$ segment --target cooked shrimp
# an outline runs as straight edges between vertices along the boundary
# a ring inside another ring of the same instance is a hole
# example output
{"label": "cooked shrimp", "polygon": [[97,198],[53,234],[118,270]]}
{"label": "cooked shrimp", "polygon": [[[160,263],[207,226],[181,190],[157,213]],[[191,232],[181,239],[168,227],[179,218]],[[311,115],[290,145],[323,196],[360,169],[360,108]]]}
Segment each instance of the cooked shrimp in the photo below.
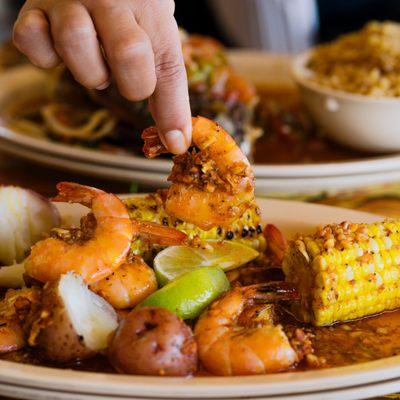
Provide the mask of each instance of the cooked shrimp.
{"label": "cooked shrimp", "polygon": [[279,264],[281,264],[288,248],[288,244],[286,239],[282,232],[273,224],[267,224],[264,229],[263,233],[266,239],[269,252],[271,253]]}
{"label": "cooked shrimp", "polygon": [[[195,117],[193,121],[193,145],[198,149],[175,157],[172,171],[168,179],[172,184],[163,197],[166,211],[175,218],[194,224],[203,229],[208,230],[215,226],[225,227],[230,225],[235,219],[239,218],[254,200],[254,176],[248,160],[237,145],[232,137],[221,127],[211,120],[201,117]],[[167,151],[160,140],[155,127],[151,127],[145,130],[142,135],[145,143],[143,150],[147,157],[154,157]]]}
{"label": "cooked shrimp", "polygon": [[[96,283],[91,285],[91,289],[104,298],[116,309],[122,309],[131,308],[142,301],[157,289],[157,280],[153,269],[148,266],[140,256],[130,255],[127,261],[112,274]],[[149,222],[132,220],[137,236],[151,243],[167,246],[178,245],[183,245],[187,243],[187,235],[176,229]]]}
{"label": "cooked shrimp", "polygon": [[113,274],[90,286],[90,289],[105,299],[116,309],[124,309],[131,308],[142,301],[157,289],[157,282],[154,270],[145,263],[142,258],[137,256],[133,258],[131,262],[124,264],[116,270]]}
{"label": "cooked shrimp", "polygon": [[298,349],[298,344],[295,349],[291,344],[281,325],[275,325],[269,308],[266,316],[257,320],[250,318],[250,324],[246,311],[248,307],[257,305],[261,302],[269,303],[280,300],[293,300],[297,295],[293,289],[281,282],[253,285],[245,287],[237,287],[231,290],[221,298],[212,304],[199,319],[195,327],[195,336],[198,346],[200,360],[205,368],[210,372],[217,375],[245,375],[269,373],[285,370],[298,362],[303,355]]}
{"label": "cooked shrimp", "polygon": [[0,353],[4,353],[18,350],[24,347],[26,343],[25,336],[25,326],[29,321],[29,317],[33,315],[40,302],[40,296],[41,292],[39,288],[34,287],[32,288],[25,288],[17,290],[12,289],[8,290],[4,298],[0,303]]}
{"label": "cooked shrimp", "polygon": [[39,242],[32,247],[31,253],[25,264],[26,272],[30,277],[42,282],[52,281],[68,271],[74,271],[82,276],[87,283],[94,283],[112,274],[125,260],[129,250],[134,233],[134,226],[124,205],[118,197],[113,194],[106,193],[98,189],[73,183],[63,182],[56,185],[60,193],[52,200],[66,202],[79,203],[92,208],[95,224],[92,237],[87,240],[67,241],[60,238],[51,237]]}

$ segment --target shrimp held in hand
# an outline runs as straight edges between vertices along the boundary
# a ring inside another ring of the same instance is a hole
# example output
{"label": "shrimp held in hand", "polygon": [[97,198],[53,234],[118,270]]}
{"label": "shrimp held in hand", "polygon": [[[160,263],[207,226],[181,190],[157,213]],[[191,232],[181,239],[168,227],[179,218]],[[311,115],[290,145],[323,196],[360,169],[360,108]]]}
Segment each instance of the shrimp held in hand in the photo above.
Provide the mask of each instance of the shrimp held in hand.
{"label": "shrimp held in hand", "polygon": [[51,237],[39,242],[32,247],[31,253],[25,264],[26,272],[30,277],[42,282],[53,281],[69,271],[73,271],[81,275],[88,284],[94,283],[110,275],[124,262],[129,251],[134,232],[133,224],[123,203],[117,196],[94,188],[73,183],[63,182],[57,185],[59,193],[52,201],[79,203],[92,208],[93,216],[95,220],[92,235],[89,239],[72,241]]}
{"label": "shrimp held in hand", "polygon": [[198,346],[200,360],[206,369],[210,372],[217,375],[246,375],[270,373],[281,371],[287,369],[299,361],[303,355],[300,349],[301,345],[296,342],[296,349],[291,344],[281,325],[274,325],[273,318],[254,320],[248,323],[247,309],[262,302],[268,303],[281,300],[294,300],[297,295],[292,288],[288,287],[282,281],[268,284],[260,284],[243,287],[237,287],[231,290],[213,304],[199,319],[195,327],[195,336]]}
{"label": "shrimp held in hand", "polygon": [[[194,224],[204,230],[208,230],[215,226],[225,227],[231,225],[233,221],[240,217],[254,200],[254,177],[252,169],[247,159],[233,139],[221,126],[210,120],[200,116],[192,119],[193,123],[192,137],[195,148],[190,152],[173,157],[174,165],[168,180],[172,183],[169,189],[163,193],[165,211],[176,218]],[[152,158],[167,151],[160,140],[155,127],[150,127],[143,132],[142,137],[145,142],[143,150],[145,155]]]}

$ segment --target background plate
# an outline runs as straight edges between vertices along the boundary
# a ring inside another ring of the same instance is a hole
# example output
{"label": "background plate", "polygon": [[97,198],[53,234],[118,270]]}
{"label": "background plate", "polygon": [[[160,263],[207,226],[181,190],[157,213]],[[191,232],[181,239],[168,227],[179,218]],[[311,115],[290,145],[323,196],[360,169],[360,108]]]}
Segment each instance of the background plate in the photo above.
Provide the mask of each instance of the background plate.
{"label": "background plate", "polygon": [[[274,178],[257,177],[255,190],[258,196],[286,197],[308,195],[319,195],[323,193],[333,195],[345,190],[354,190],[364,188],[368,186],[389,183],[400,180],[400,170],[366,174],[322,177]],[[37,163],[55,168],[72,171],[91,176],[129,182],[135,182],[152,187],[168,187],[167,172],[148,171],[142,170],[121,168],[113,166],[92,163],[66,158],[42,151],[36,150],[11,142],[0,137],[0,150]]]}
{"label": "background plate", "polygon": [[[36,151],[46,152],[58,157],[99,165],[143,171],[169,172],[171,168],[171,161],[162,159],[146,159],[140,156],[119,154],[112,154],[77,146],[66,145],[46,139],[32,137],[7,129],[0,129],[0,137],[17,145],[22,145]],[[258,164],[254,165],[255,177],[277,178],[282,177],[292,178],[299,177],[319,177],[364,174],[400,170],[400,154],[372,157],[359,160],[327,163],[292,165],[280,165]],[[273,55],[267,53],[246,51],[234,51],[230,53],[231,60],[241,73],[262,86],[281,88],[294,88],[289,71],[290,60],[286,57]],[[26,65],[0,73],[0,118],[5,116],[4,111],[10,103],[21,97],[36,96],[46,93],[47,73],[30,65]]]}

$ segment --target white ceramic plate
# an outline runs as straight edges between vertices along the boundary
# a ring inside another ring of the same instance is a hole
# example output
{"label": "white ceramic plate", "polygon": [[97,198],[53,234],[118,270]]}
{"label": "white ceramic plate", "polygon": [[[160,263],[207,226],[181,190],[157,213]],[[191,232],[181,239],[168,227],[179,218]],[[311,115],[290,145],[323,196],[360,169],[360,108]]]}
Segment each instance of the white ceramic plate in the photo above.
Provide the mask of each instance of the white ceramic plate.
{"label": "white ceramic plate", "polygon": [[[118,375],[98,373],[89,373],[32,366],[0,361],[0,393],[10,396],[31,399],[40,399],[47,398],[56,400],[77,399],[114,399],[217,398],[237,398],[312,399],[354,399],[392,392],[400,389],[400,356],[346,367],[302,372],[292,372],[259,376],[235,377],[166,378]],[[264,220],[277,225],[290,237],[295,231],[309,232],[317,225],[346,220],[357,222],[372,222],[382,219],[375,215],[332,207],[287,201],[259,199]],[[85,207],[69,204],[57,204],[65,222],[71,220],[75,225],[84,211]]]}
{"label": "white ceramic plate", "polygon": [[[318,195],[322,193],[333,195],[345,190],[353,190],[373,185],[389,183],[400,180],[400,170],[367,174],[322,177],[274,178],[257,177],[256,182],[256,192],[259,196],[286,197],[309,195]],[[77,172],[86,175],[121,181],[135,182],[152,187],[164,187],[168,185],[166,180],[168,172],[149,171],[121,168],[115,166],[99,165],[78,160],[64,158],[53,154],[39,151],[0,138],[0,150],[37,163],[55,168]]]}
{"label": "white ceramic plate", "polygon": [[[44,139],[35,138],[7,129],[0,129],[0,137],[12,143],[22,145],[30,148],[34,151],[44,151],[55,156],[82,162],[141,171],[168,172],[171,167],[171,161],[158,159],[149,160],[139,156],[105,153],[98,150],[93,150],[80,147],[73,147],[63,144]],[[350,175],[365,173],[373,173],[400,170],[400,154],[390,155],[351,161],[301,165],[273,165],[263,164],[254,166],[255,177],[266,178],[279,178],[318,177]],[[235,51],[230,56],[233,62],[243,74],[259,83],[264,76],[263,84],[268,86],[275,85],[279,87],[293,85],[289,73],[289,58],[257,52]],[[24,66],[1,73],[0,78],[0,119],[5,105],[21,95],[26,96],[28,92],[33,96],[44,92],[48,77],[46,73],[31,66]]]}

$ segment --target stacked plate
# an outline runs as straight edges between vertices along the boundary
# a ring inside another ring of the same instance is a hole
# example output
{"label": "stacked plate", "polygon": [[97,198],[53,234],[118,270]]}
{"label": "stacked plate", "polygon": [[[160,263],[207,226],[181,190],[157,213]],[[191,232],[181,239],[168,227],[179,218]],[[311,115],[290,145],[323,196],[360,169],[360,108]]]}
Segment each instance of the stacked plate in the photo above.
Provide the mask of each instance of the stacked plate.
{"label": "stacked plate", "polygon": [[[167,177],[172,165],[170,161],[160,159],[148,160],[143,157],[124,154],[111,154],[97,150],[58,143],[42,137],[35,137],[11,130],[6,127],[0,127],[0,149],[26,159],[56,168],[66,169],[84,174],[119,180],[139,183],[157,187],[165,186]],[[400,154],[351,161],[303,165],[253,165],[257,182],[257,191],[259,195],[289,196],[317,194],[324,192],[330,193],[400,180]],[[26,96],[43,96],[46,90],[48,77],[46,73],[31,66],[23,66],[1,73],[0,78],[0,115],[6,111],[11,101]],[[250,76],[257,84],[261,84],[263,78],[268,77],[268,82],[272,82],[279,87],[292,85],[288,71],[288,59],[281,57],[273,56],[263,53],[241,51],[231,53],[231,60],[243,74]]]}

